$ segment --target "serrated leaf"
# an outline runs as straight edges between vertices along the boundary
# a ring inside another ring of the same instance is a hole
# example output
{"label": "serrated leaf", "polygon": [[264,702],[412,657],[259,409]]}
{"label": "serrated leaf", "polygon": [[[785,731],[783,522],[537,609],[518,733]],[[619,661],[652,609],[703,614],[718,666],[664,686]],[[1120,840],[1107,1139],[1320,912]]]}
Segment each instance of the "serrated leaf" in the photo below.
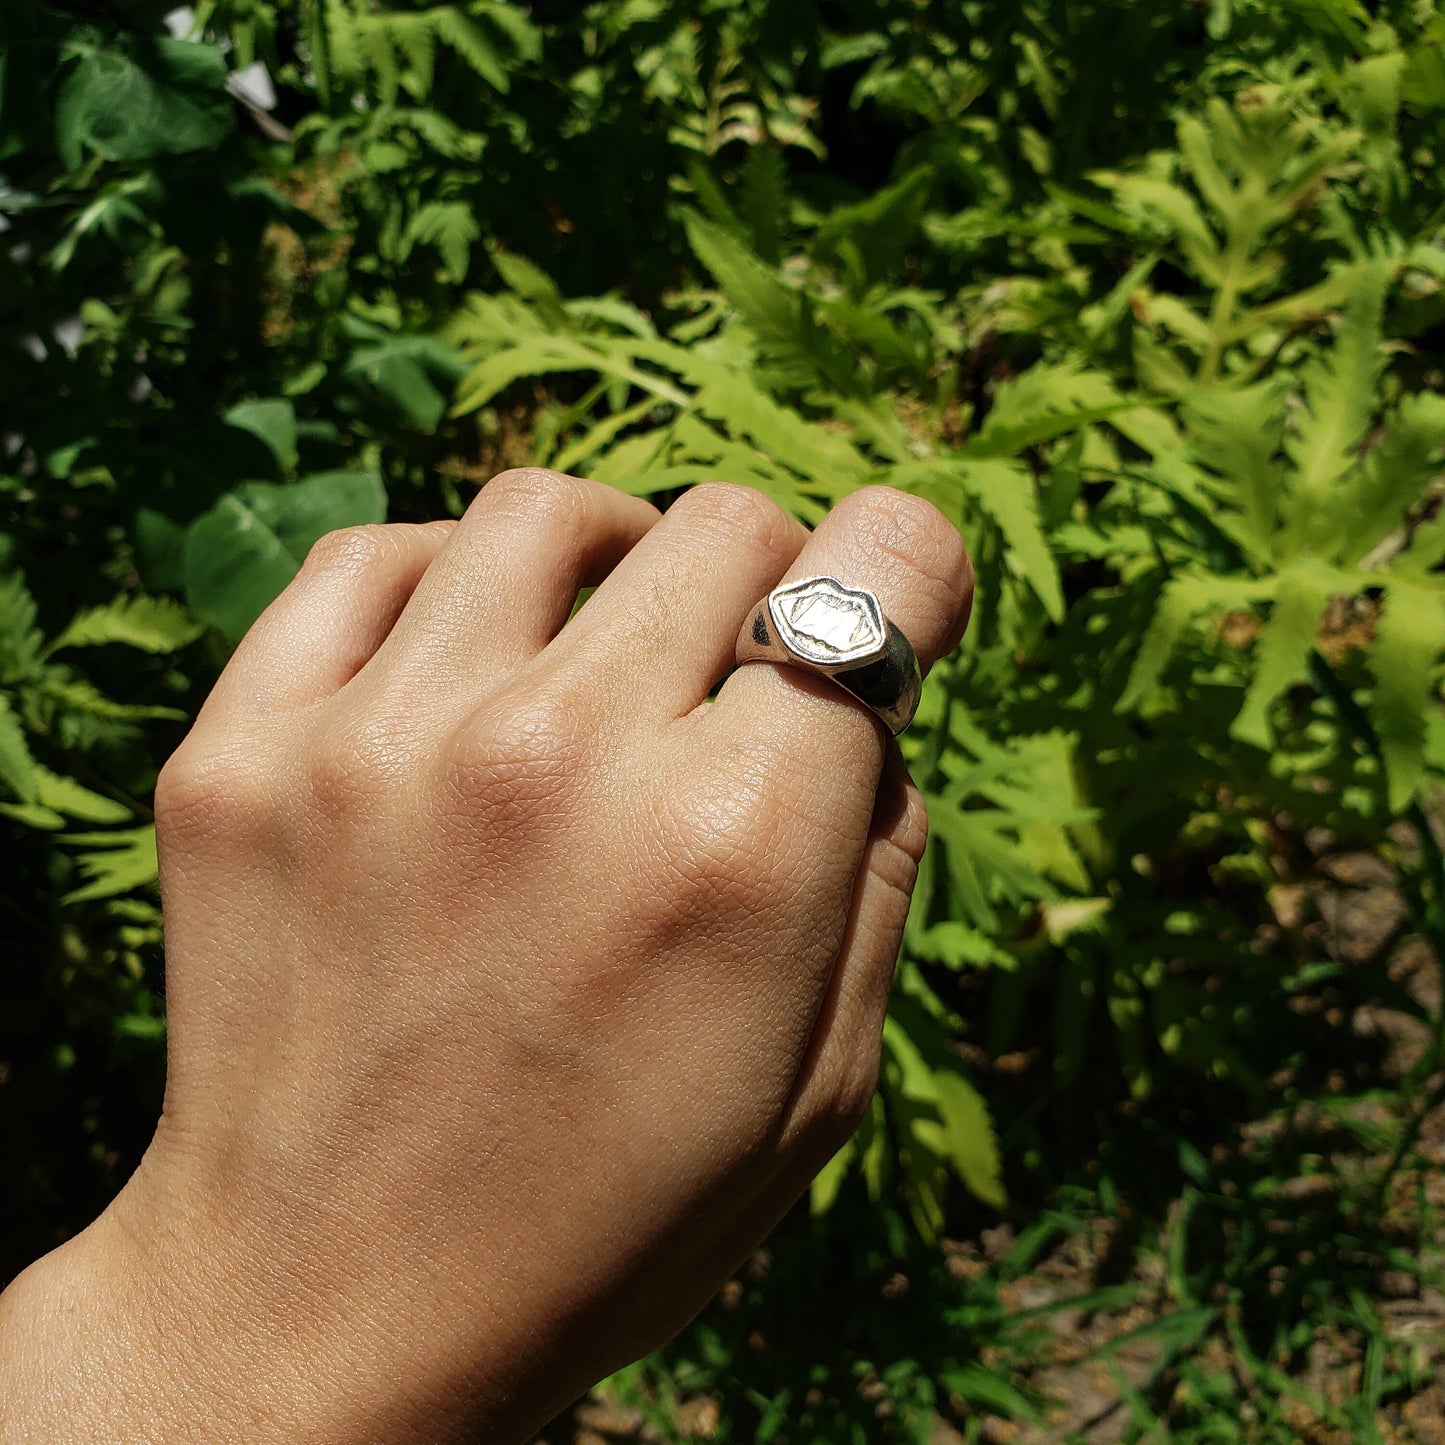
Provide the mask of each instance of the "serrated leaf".
{"label": "serrated leaf", "polygon": [[77,866],[87,882],[63,896],[61,903],[72,904],[111,897],[153,884],[157,874],[157,857],[154,825],[113,832],[71,834],[64,837],[65,844],[85,849],[75,857]]}
{"label": "serrated leaf", "polygon": [[403,254],[408,253],[414,244],[427,244],[434,247],[442,259],[444,279],[456,285],[464,280],[468,272],[472,246],[483,234],[470,205],[461,201],[433,201],[420,207],[409,222],[403,237]]}
{"label": "serrated leaf", "polygon": [[1067,364],[1056,366],[1036,365],[999,386],[990,412],[982,428],[964,444],[966,456],[979,459],[1012,457],[1031,447],[1139,405],[1138,399],[1123,398],[1106,375]]}
{"label": "serrated leaf", "polygon": [[1006,545],[1009,571],[1036,594],[1051,619],[1060,620],[1064,607],[1057,560],[1043,532],[1035,482],[1025,467],[1006,461],[958,456],[953,459],[906,464],[883,472],[880,480],[930,498],[950,517],[959,518],[965,501],[970,503],[997,526]]}
{"label": "serrated leaf", "polygon": [[797,340],[799,328],[799,296],[740,243],[736,237],[695,213],[684,215],[685,228],[693,252],[743,319],[762,339],[792,344]]}
{"label": "serrated leaf", "polygon": [[37,771],[37,802],[43,807],[80,821],[97,824],[121,823],[132,819],[134,815],[131,808],[117,800],[92,791],[70,777],[39,767]]}
{"label": "serrated leaf", "polygon": [[1390,811],[1400,815],[1414,798],[1426,773],[1427,720],[1434,706],[1436,665],[1445,646],[1445,594],[1399,581],[1388,588],[1369,657],[1376,682],[1370,701],[1370,714],[1385,765]]}
{"label": "serrated leaf", "polygon": [[1430,391],[1404,396],[1385,421],[1382,439],[1373,447],[1339,500],[1336,557],[1355,561],[1368,555],[1385,536],[1402,526],[1408,509],[1417,506],[1424,498],[1445,450],[1445,396]]}
{"label": "serrated leaf", "polygon": [[1339,523],[1333,494],[1340,481],[1356,462],[1358,449],[1371,423],[1381,363],[1381,319],[1387,272],[1382,262],[1365,273],[1347,305],[1334,345],[1305,369],[1303,384],[1305,406],[1295,435],[1286,438],[1286,448],[1297,474],[1285,502],[1284,549],[1290,553],[1305,544],[1307,538],[1332,536]]}
{"label": "serrated leaf", "polygon": [[1250,605],[1270,584],[1237,577],[1220,577],[1196,573],[1183,573],[1170,580],[1162,589],[1152,617],[1140,644],[1124,690],[1115,706],[1118,711],[1125,712],[1137,707],[1156,687],[1169,660],[1189,626],[1210,610]]}
{"label": "serrated leaf", "polygon": [[1003,1185],[1001,1159],[996,1136],[985,1103],[977,1091],[961,1074],[940,1069],[934,1076],[937,1106],[943,1124],[946,1153],[965,1185],[979,1200],[995,1209],[1005,1209],[1008,1199]]}
{"label": "serrated leaf", "polygon": [[112,603],[81,611],[47,647],[47,654],[67,648],[94,646],[117,643],[157,654],[174,652],[199,637],[203,628],[180,604],[171,599],[132,596],[116,598]]}
{"label": "serrated leaf", "polygon": [[1285,430],[1284,389],[1277,380],[1271,379],[1251,386],[1198,388],[1186,396],[1185,409],[1192,449],[1199,460],[1216,472],[1227,484],[1240,511],[1252,554],[1258,557],[1272,556],[1281,490],[1278,454]]}
{"label": "serrated leaf", "polygon": [[1266,749],[1274,745],[1274,733],[1267,714],[1276,700],[1307,676],[1309,654],[1315,643],[1323,611],[1334,595],[1350,590],[1332,570],[1305,560],[1280,574],[1276,582],[1272,610],[1257,639],[1252,662],[1252,679],[1242,705],[1229,731],[1232,738]]}
{"label": "serrated leaf", "polygon": [[0,691],[0,781],[22,804],[33,804],[37,801],[38,785],[37,768],[26,738],[23,725],[8,696]]}
{"label": "serrated leaf", "polygon": [[18,571],[0,575],[0,682],[14,682],[32,674],[39,662],[44,646],[43,636],[36,624],[37,607],[23,577]]}

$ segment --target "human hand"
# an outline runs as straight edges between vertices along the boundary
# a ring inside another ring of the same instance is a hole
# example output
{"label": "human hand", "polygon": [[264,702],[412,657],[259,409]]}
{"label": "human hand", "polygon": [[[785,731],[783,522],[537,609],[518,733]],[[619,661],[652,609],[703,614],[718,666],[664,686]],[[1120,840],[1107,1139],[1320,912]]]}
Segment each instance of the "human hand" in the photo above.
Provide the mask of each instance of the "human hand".
{"label": "human hand", "polygon": [[[872,589],[927,663],[957,643],[971,598],[971,570],[955,529],[927,504],[880,486],[850,495],[811,535],[761,494],[720,484],[693,489],[661,518],[650,505],[593,483],[523,470],[490,482],[460,523],[354,529],[327,537],[239,648],[157,788],[170,1050],[165,1112],[142,1166],[98,1224],[22,1278],[1,1307],[0,1393],[23,1428],[49,1440],[519,1441],[601,1375],[664,1341],[696,1311],[854,1129],[873,1091],[888,988],[926,825],[922,802],[879,722],[832,683],[767,663],[729,672],[742,619],[780,579],[826,573]],[[578,588],[602,583],[569,622]],[[20,1336],[45,1344],[40,1372]]]}

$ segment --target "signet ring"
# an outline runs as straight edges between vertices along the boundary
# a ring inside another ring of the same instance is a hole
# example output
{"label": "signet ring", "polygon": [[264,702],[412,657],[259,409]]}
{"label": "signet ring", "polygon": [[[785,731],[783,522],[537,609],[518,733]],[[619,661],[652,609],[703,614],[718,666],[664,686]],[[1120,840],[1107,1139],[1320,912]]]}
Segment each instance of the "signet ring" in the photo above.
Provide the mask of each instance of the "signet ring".
{"label": "signet ring", "polygon": [[921,691],[921,671],[915,651],[903,632],[885,616],[876,595],[865,588],[849,586],[830,576],[815,576],[777,587],[757,604],[738,636],[736,662],[769,661],[794,666],[831,679],[875,713],[895,736],[913,721]]}

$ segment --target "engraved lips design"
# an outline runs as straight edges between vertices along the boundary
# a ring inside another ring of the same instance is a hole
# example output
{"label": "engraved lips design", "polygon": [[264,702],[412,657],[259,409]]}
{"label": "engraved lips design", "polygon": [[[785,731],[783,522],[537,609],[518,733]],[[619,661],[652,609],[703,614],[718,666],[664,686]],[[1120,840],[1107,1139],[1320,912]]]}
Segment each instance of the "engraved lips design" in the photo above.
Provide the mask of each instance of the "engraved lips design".
{"label": "engraved lips design", "polygon": [[790,650],[809,660],[829,665],[866,661],[881,651],[885,642],[883,619],[876,600],[868,591],[847,588],[833,578],[814,578],[776,592],[770,602],[775,622]]}

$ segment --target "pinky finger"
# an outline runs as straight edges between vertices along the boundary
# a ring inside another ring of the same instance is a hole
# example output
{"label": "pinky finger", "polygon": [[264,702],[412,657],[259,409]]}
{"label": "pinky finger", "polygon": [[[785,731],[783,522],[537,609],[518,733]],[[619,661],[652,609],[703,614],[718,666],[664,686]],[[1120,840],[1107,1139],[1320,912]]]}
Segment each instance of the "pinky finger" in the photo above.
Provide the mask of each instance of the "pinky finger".
{"label": "pinky finger", "polygon": [[896,961],[927,834],[926,806],[895,745],[889,748],[840,953],[783,1126],[783,1145],[797,1141],[800,1164],[813,1173],[852,1135],[871,1102],[877,1081],[883,1028]]}

